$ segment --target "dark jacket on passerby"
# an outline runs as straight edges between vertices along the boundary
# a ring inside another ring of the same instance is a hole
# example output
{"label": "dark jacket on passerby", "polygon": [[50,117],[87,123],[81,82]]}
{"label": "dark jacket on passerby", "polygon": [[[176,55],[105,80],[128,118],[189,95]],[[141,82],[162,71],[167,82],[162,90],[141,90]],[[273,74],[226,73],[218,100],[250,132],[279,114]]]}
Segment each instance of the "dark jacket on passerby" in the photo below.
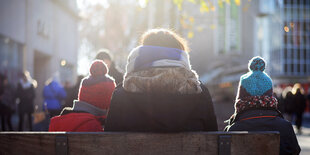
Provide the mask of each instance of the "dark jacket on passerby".
{"label": "dark jacket on passerby", "polygon": [[291,91],[287,92],[287,93],[284,99],[283,98],[284,108],[285,113],[289,114],[293,114],[296,110],[296,105],[294,99],[294,97]]}
{"label": "dark jacket on passerby", "polygon": [[296,115],[296,119],[295,123],[298,130],[298,133],[301,133],[301,128],[303,120],[303,114],[306,107],[306,100],[305,96],[301,93],[300,88],[299,88],[294,96],[295,110]]}
{"label": "dark jacket on passerby", "polygon": [[123,74],[117,70],[114,63],[112,61],[112,63],[109,69],[109,75],[115,79],[115,81],[116,85],[117,85],[123,81]]}
{"label": "dark jacket on passerby", "polygon": [[20,101],[18,105],[19,112],[20,114],[27,113],[33,113],[34,109],[34,104],[33,106],[35,96],[35,92],[33,84],[31,84],[28,82],[23,84],[20,82],[17,87],[16,92],[16,97],[19,98]]}
{"label": "dark jacket on passerby", "polygon": [[294,101],[296,108],[296,110],[295,108],[297,114],[299,114],[303,113],[306,107],[306,99],[304,95],[299,91],[298,90],[294,96]]}
{"label": "dark jacket on passerby", "polygon": [[3,78],[7,81],[5,82],[3,82],[3,92],[0,96],[0,110],[1,122],[2,130],[5,131],[6,129],[6,125],[8,126],[8,130],[12,131],[13,129],[11,121],[11,117],[13,113],[14,113],[16,109],[15,98],[15,93],[13,88],[8,82],[6,77]]}
{"label": "dark jacket on passerby", "polygon": [[73,88],[75,87],[67,86],[65,87],[64,88],[64,89],[66,93],[65,104],[64,103],[63,107],[72,107],[74,99],[75,99],[73,94],[75,94],[73,92]]}
{"label": "dark jacket on passerby", "polygon": [[2,96],[4,92],[4,85],[3,80],[4,82],[4,77],[1,73],[0,76],[0,114],[1,116],[4,112],[3,108],[4,106],[4,105],[1,100],[1,98],[4,96]]}
{"label": "dark jacket on passerby", "polygon": [[213,104],[207,88],[203,87],[203,92],[199,94],[171,94],[161,93],[157,94],[137,93],[133,93],[125,91],[122,86],[118,86],[114,92],[111,102],[111,106],[108,115],[107,121],[105,127],[105,131],[128,131],[165,132],[188,131],[217,131],[217,123],[213,108]]}
{"label": "dark jacket on passerby", "polygon": [[8,85],[4,86],[4,91],[2,97],[0,98],[1,102],[7,109],[6,108],[6,113],[12,113],[16,110],[15,97],[15,92],[13,87],[11,86],[13,85],[7,84]]}
{"label": "dark jacket on passerby", "polygon": [[4,91],[4,77],[0,72],[0,98],[3,93]]}
{"label": "dark jacket on passerby", "polygon": [[282,94],[278,95],[275,95],[275,96],[278,101],[278,109],[281,113],[285,113],[285,106],[284,99],[282,95]]}
{"label": "dark jacket on passerby", "polygon": [[94,106],[85,102],[79,101],[75,101],[74,106],[71,108],[68,107],[63,109],[59,116],[56,116],[52,118],[50,123],[49,130],[50,131],[58,131],[77,132],[103,132],[103,128],[102,126],[104,118],[105,117],[101,117],[106,115],[106,110],[101,109]]}
{"label": "dark jacket on passerby", "polygon": [[81,81],[81,80],[85,77],[81,75],[79,76],[78,76],[76,84],[72,87],[66,88],[67,97],[66,98],[64,107],[72,107],[73,105],[73,101],[78,99],[78,94]]}
{"label": "dark jacket on passerby", "polygon": [[96,59],[104,61],[108,60],[111,64],[110,65],[108,74],[112,77],[114,78],[116,85],[117,85],[123,81],[123,74],[120,72],[118,70],[115,65],[115,64],[112,60],[112,58],[110,53],[106,48],[105,50],[101,50],[97,53],[96,58]]}
{"label": "dark jacket on passerby", "polygon": [[292,127],[291,123],[284,119],[281,113],[278,111],[274,109],[265,109],[261,108],[263,109],[256,109],[248,110],[238,114],[235,118],[230,120],[229,124],[226,128],[226,131],[279,131],[280,133],[280,154],[282,155],[299,154],[300,150],[294,131]]}

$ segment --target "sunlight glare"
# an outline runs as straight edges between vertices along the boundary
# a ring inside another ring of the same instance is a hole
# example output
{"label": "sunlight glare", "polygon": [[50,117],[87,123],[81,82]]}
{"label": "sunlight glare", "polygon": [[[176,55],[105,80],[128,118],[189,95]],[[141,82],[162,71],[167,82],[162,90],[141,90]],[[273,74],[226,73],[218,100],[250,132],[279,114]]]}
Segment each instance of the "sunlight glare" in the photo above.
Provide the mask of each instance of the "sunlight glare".
{"label": "sunlight glare", "polygon": [[284,28],[285,32],[289,32],[289,30],[288,26],[285,26]]}
{"label": "sunlight glare", "polygon": [[145,8],[146,6],[146,0],[139,0],[139,5],[141,8]]}
{"label": "sunlight glare", "polygon": [[89,6],[100,5],[104,7],[105,8],[109,8],[110,4],[109,4],[108,0],[76,0],[77,6],[79,10],[86,10]]}

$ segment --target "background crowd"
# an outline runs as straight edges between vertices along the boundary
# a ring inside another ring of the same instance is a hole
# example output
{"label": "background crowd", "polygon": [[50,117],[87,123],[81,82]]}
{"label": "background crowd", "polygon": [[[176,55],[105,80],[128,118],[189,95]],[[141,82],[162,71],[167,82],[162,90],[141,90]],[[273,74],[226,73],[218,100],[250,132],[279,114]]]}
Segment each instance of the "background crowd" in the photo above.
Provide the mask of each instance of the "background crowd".
{"label": "background crowd", "polygon": [[[40,121],[44,118],[39,117],[37,112],[42,111],[48,112],[50,117],[60,114],[63,107],[72,107],[74,99],[78,99],[78,94],[81,81],[85,77],[81,75],[77,77],[75,84],[71,86],[66,83],[60,83],[57,74],[46,81],[46,85],[42,94],[35,94],[35,90],[37,86],[36,80],[32,79],[28,71],[20,74],[20,79],[17,86],[15,87],[10,83],[6,75],[0,73],[0,101],[1,131],[22,131],[33,130],[33,126],[36,126],[35,130],[48,130],[48,121],[41,125],[38,121],[37,116]],[[303,115],[306,109],[307,101],[310,101],[310,94],[305,94],[305,91],[301,84],[297,83],[291,86],[275,86],[274,95],[279,100],[278,108],[285,118],[287,120],[295,124],[298,130],[298,134],[302,134]],[[109,67],[109,75],[115,79],[116,84],[123,82],[123,75],[115,67],[110,54],[107,50],[100,50],[95,59],[103,60]],[[37,95],[43,95],[45,100],[43,109],[37,109],[34,100]],[[12,125],[13,115],[18,115],[18,124],[16,128]],[[44,128],[39,126],[44,124]]]}

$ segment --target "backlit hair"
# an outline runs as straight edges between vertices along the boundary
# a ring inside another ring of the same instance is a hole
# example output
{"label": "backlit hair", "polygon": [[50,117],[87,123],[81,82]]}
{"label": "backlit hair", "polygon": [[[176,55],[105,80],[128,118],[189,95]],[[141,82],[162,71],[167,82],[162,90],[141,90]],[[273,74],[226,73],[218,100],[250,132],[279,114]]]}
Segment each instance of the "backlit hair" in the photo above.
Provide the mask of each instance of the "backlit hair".
{"label": "backlit hair", "polygon": [[304,94],[304,89],[303,89],[301,84],[300,83],[296,83],[296,85],[295,83],[292,89],[292,93],[295,95],[297,92],[299,90],[301,94]]}
{"label": "backlit hair", "polygon": [[140,45],[160,46],[162,47],[175,48],[188,52],[189,52],[189,48],[187,44],[187,41],[176,33],[171,30],[161,28],[159,29],[152,29],[145,32],[140,38]]}

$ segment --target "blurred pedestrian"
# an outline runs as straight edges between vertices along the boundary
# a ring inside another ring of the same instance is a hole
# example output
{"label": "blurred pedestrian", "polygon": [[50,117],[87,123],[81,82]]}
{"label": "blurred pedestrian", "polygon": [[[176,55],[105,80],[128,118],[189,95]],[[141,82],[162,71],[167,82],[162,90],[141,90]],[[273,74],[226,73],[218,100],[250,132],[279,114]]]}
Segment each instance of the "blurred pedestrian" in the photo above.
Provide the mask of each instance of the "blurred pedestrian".
{"label": "blurred pedestrian", "polygon": [[[2,129],[3,131],[10,130],[8,131],[13,131],[13,129],[11,121],[11,117],[13,113],[14,113],[16,109],[15,98],[15,93],[13,87],[9,83],[7,76],[3,76],[2,79],[3,80],[2,82],[3,92],[1,96],[0,94],[0,104],[1,114]],[[7,129],[6,130],[6,125],[9,128]]]}
{"label": "blurred pedestrian", "polygon": [[43,90],[44,104],[46,104],[42,107],[45,108],[47,108],[47,110],[49,113],[50,117],[53,117],[60,114],[62,107],[61,102],[65,99],[67,94],[66,93],[63,87],[60,83],[59,76],[57,72],[52,79],[47,80],[45,86]]}
{"label": "blurred pedestrian", "polygon": [[287,87],[283,90],[282,95],[284,107],[284,114],[283,114],[286,120],[290,121],[291,122],[293,121],[293,117],[296,107],[294,101],[294,99],[292,91],[292,87],[289,86]]}
{"label": "blurred pedestrian", "polygon": [[49,131],[59,131],[82,132],[98,132],[103,131],[104,119],[106,118],[106,114],[109,108],[110,104],[110,100],[115,87],[115,83],[113,79],[109,77],[108,73],[108,69],[105,63],[101,60],[97,60],[92,63],[90,70],[90,75],[82,80],[81,86],[79,92],[78,100],[75,100],[72,107],[65,107],[62,111],[60,115],[52,118],[50,124]]}
{"label": "blurred pedestrian", "polygon": [[4,91],[4,83],[3,85],[4,79],[4,75],[0,73],[0,98],[3,93]]}
{"label": "blurred pedestrian", "polygon": [[185,40],[175,33],[169,30],[163,29],[152,29],[141,36],[140,46],[133,49],[128,56],[126,71],[123,84],[118,85],[112,96],[111,105],[106,122],[105,131],[142,131],[165,132],[188,131],[217,131],[217,124],[214,112],[212,100],[207,88],[200,83],[198,76],[195,71],[191,69],[188,53],[189,49]]}
{"label": "blurred pedestrian", "polygon": [[294,96],[293,95],[295,107],[296,120],[295,122],[298,132],[298,134],[301,134],[301,128],[303,120],[303,114],[305,110],[306,106],[306,98],[304,94],[304,90],[301,85],[302,84],[296,83],[293,87],[292,92]]}
{"label": "blurred pedestrian", "polygon": [[270,77],[264,72],[266,64],[263,58],[259,57],[255,57],[250,60],[249,65],[249,72],[241,76],[239,84],[238,92],[236,97],[235,108],[235,112],[232,116],[228,122],[229,123],[225,130],[226,131],[280,131],[280,154],[299,154],[300,148],[295,134],[292,126],[290,122],[286,121],[281,114],[277,109],[277,99],[273,95],[273,90],[272,81]]}
{"label": "blurred pedestrian", "polygon": [[118,70],[115,65],[114,61],[112,59],[111,55],[109,51],[105,49],[106,50],[101,50],[97,53],[96,58],[96,59],[104,61],[108,68],[109,68],[109,72],[108,74],[114,78],[117,85],[123,81],[123,74],[120,72]]}
{"label": "blurred pedestrian", "polygon": [[18,104],[19,122],[19,131],[22,131],[24,126],[23,124],[25,115],[27,116],[28,120],[29,130],[32,131],[32,114],[34,111],[34,105],[35,93],[36,81],[32,79],[29,72],[27,71],[25,71],[22,76],[22,77],[17,85],[16,96],[19,102]]}
{"label": "blurred pedestrian", "polygon": [[273,90],[274,90],[273,96],[278,100],[278,109],[283,115],[285,111],[285,109],[284,100],[282,94],[283,90],[282,89],[278,84],[277,86],[275,86]]}
{"label": "blurred pedestrian", "polygon": [[[309,104],[310,102],[310,88],[309,86],[308,90],[307,99]],[[309,85],[310,87],[310,84]]]}
{"label": "blurred pedestrian", "polygon": [[3,121],[5,113],[5,109],[3,104],[2,103],[1,99],[3,95],[4,91],[4,83],[3,85],[4,81],[4,74],[3,76],[0,72],[0,111],[1,123],[2,131],[6,130],[5,129],[5,122]]}
{"label": "blurred pedestrian", "polygon": [[65,104],[64,107],[72,107],[73,105],[73,101],[78,99],[78,95],[80,84],[82,80],[85,77],[81,75],[80,74],[77,78],[77,80],[74,86],[72,87],[68,86],[66,89],[67,96],[65,100]]}

